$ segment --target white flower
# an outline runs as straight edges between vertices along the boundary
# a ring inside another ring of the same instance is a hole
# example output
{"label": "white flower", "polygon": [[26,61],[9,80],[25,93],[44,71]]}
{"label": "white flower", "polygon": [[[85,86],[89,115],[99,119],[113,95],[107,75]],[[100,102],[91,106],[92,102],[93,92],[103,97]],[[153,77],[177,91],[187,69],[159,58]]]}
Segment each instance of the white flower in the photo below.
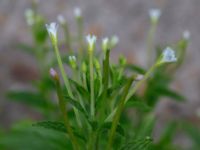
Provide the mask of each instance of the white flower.
{"label": "white flower", "polygon": [[51,25],[46,24],[46,27],[48,32],[51,39],[54,44],[57,42],[57,36],[58,24],[54,22],[52,23],[49,24]]}
{"label": "white flower", "polygon": [[88,42],[90,52],[91,51],[93,51],[95,43],[97,39],[95,35],[87,35],[86,38],[87,43]]}
{"label": "white flower", "polygon": [[116,46],[119,41],[119,37],[115,35],[112,37],[111,38],[111,43],[110,41],[111,44],[112,49],[115,45]]}
{"label": "white flower", "polygon": [[31,9],[29,8],[25,10],[25,15],[27,23],[27,24],[31,26],[32,25],[33,25],[35,20],[34,19],[34,11]]}
{"label": "white flower", "polygon": [[183,33],[183,37],[185,40],[189,40],[191,35],[190,32],[191,31],[185,30]]}
{"label": "white flower", "polygon": [[106,37],[102,39],[102,48],[105,52],[108,48],[108,45],[109,39]]}
{"label": "white flower", "polygon": [[80,18],[82,16],[82,12],[80,8],[79,7],[75,7],[74,10],[74,14],[76,18]]}
{"label": "white flower", "polygon": [[65,24],[66,22],[65,18],[63,17],[65,16],[59,15],[58,14],[57,19],[60,24]]}
{"label": "white flower", "polygon": [[161,63],[170,62],[176,62],[177,60],[176,55],[175,57],[175,52],[172,48],[168,47],[164,49],[162,56]]}
{"label": "white flower", "polygon": [[161,13],[160,9],[152,9],[149,11],[149,15],[151,19],[153,22],[157,22],[161,15]]}

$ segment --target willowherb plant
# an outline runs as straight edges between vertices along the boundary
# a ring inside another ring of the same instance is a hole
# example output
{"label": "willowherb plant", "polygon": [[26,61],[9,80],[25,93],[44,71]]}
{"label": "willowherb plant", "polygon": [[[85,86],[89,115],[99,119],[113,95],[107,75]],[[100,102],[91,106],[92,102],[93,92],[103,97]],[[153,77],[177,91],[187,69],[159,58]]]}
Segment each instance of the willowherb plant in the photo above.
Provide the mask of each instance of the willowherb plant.
{"label": "willowherb plant", "polygon": [[[115,64],[111,63],[110,58],[111,53],[119,40],[117,36],[110,38],[103,38],[101,43],[102,51],[97,53],[96,42],[101,41],[94,35],[86,35],[84,43],[83,28],[83,20],[80,8],[75,8],[74,13],[77,24],[78,34],[76,38],[72,38],[67,22],[63,16],[59,15],[57,19],[64,32],[65,38],[64,43],[69,52],[65,55],[60,54],[60,43],[57,32],[60,26],[55,22],[45,25],[45,19],[34,10],[30,10],[26,12],[27,22],[31,27],[35,41],[35,47],[29,48],[39,62],[41,77],[40,81],[35,83],[37,91],[36,93],[26,92],[11,92],[7,95],[13,99],[26,103],[40,110],[45,120],[33,124],[34,128],[30,130],[23,130],[17,133],[23,133],[25,139],[29,142],[33,140],[41,140],[40,144],[36,149],[41,149],[45,148],[52,149],[63,149],[86,150],[103,149],[110,150],[114,149],[127,150],[142,150],[179,149],[172,142],[177,125],[176,121],[168,124],[165,133],[155,142],[152,135],[156,119],[153,112],[157,103],[162,96],[167,96],[176,100],[184,100],[183,96],[174,91],[169,88],[169,84],[172,82],[173,74],[181,64],[184,58],[185,53],[190,35],[188,31],[184,32],[183,37],[173,48],[168,46],[165,48],[157,48],[155,64],[152,64],[153,50],[156,49],[153,42],[158,21],[161,14],[160,10],[155,9],[150,11],[151,26],[147,43],[149,60],[148,65],[151,65],[148,70],[142,68],[142,67],[127,63],[126,58],[122,56],[119,57],[119,62]],[[75,39],[78,45],[78,53],[72,51],[72,39]],[[54,92],[56,92],[58,101],[58,106],[51,100]],[[32,134],[34,129],[40,133],[40,137],[34,135],[29,139],[25,138]],[[6,139],[2,139],[2,145],[8,149],[15,145],[6,145]],[[52,46],[48,47],[46,43],[48,33],[50,38]],[[135,110],[130,119],[127,114],[131,110]],[[53,57],[49,63],[48,53],[53,53]],[[65,65],[69,66],[71,71],[66,71]],[[34,147],[27,146],[26,149],[34,149]],[[14,149],[23,149],[18,145]],[[11,139],[15,136],[11,134],[9,138]],[[59,71],[54,68],[58,65]],[[142,89],[142,93],[136,93]],[[30,99],[27,101],[22,99]],[[58,114],[57,110],[61,111]],[[42,137],[47,138],[42,140]]]}

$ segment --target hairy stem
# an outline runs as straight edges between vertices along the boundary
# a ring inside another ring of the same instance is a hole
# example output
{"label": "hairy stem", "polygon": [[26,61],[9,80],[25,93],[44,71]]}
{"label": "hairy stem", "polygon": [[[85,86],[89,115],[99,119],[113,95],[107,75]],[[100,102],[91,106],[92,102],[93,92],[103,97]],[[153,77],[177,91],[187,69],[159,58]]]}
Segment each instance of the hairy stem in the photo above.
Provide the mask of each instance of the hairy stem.
{"label": "hairy stem", "polygon": [[[61,74],[64,81],[65,86],[70,97],[73,98],[74,98],[72,91],[70,86],[68,77],[64,69],[64,68],[61,57],[60,56],[59,49],[58,51],[58,47],[55,43],[54,48],[56,55],[60,71],[61,71]],[[77,109],[74,107],[73,106],[74,114],[75,112],[77,122],[80,127],[81,125],[80,116]]]}
{"label": "hairy stem", "polygon": [[[130,98],[134,95],[138,88],[149,78],[156,68],[158,66],[155,64],[147,71],[142,80],[138,81],[133,88],[128,94],[126,100],[125,99],[124,104],[126,104]],[[117,110],[116,107],[105,120],[105,122],[110,121],[111,121]]]}
{"label": "hairy stem", "polygon": [[93,53],[91,50],[89,53],[89,61],[90,75],[90,102],[91,100],[90,105],[91,117],[93,121],[95,114],[95,108],[94,93],[94,75],[93,60]]}
{"label": "hairy stem", "polygon": [[55,80],[57,94],[59,102],[59,107],[61,111],[63,116],[64,122],[65,125],[70,139],[72,143],[73,149],[75,150],[79,150],[79,147],[76,139],[73,133],[72,128],[71,128],[69,119],[67,113],[67,108],[66,110],[67,104],[64,99],[62,91],[59,80],[57,77]]}
{"label": "hairy stem", "polygon": [[129,81],[125,87],[123,91],[123,93],[118,105],[115,115],[113,119],[111,130],[108,138],[108,143],[106,149],[107,150],[111,150],[112,148],[112,146],[116,130],[121,114],[124,107],[125,101],[129,90],[131,86],[134,79],[133,76]]}

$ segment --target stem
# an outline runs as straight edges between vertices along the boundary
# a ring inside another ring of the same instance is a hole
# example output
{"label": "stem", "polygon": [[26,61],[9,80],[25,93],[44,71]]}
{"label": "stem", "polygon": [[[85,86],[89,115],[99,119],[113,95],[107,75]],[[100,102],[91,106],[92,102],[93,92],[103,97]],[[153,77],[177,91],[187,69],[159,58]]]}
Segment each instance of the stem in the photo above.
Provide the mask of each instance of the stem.
{"label": "stem", "polygon": [[96,150],[96,144],[97,140],[96,142],[97,138],[97,134],[96,131],[92,131],[90,137],[89,141],[89,145],[88,150]]}
{"label": "stem", "polygon": [[[141,85],[142,84],[145,82],[156,68],[157,67],[157,63],[153,65],[144,76],[142,80],[138,81],[133,88],[132,91],[129,92],[125,101],[124,104],[126,104],[130,98],[131,97],[135,94],[136,91]],[[112,120],[112,119],[115,114],[117,110],[117,108],[115,108],[105,120],[105,122],[107,122],[111,120]]]}
{"label": "stem", "polygon": [[83,19],[84,18],[80,17],[78,18],[77,19],[78,32],[78,36],[79,50],[79,55],[78,53],[79,60],[82,60],[83,56],[82,58],[83,53],[82,52],[84,48],[83,41]]}
{"label": "stem", "polygon": [[64,81],[65,86],[70,97],[74,98],[74,96],[73,96],[71,88],[69,82],[68,77],[64,69],[62,61],[58,48],[58,47],[55,43],[54,48],[56,55],[60,71],[61,71],[61,74]]}
{"label": "stem", "polygon": [[90,94],[91,92],[90,97],[91,100],[89,101],[91,101],[90,106],[91,114],[91,118],[94,119],[95,113],[95,109],[94,94],[94,76],[93,61],[93,52],[91,51],[89,51],[89,60],[90,74]]}
{"label": "stem", "polygon": [[58,77],[55,79],[54,79],[56,84],[56,88],[57,94],[59,101],[59,106],[63,116],[65,126],[66,126],[69,137],[72,143],[72,145],[74,150],[78,150],[79,148],[77,141],[73,133],[72,129],[70,125],[69,119],[67,113],[66,107],[67,103],[65,101],[63,97],[62,91]]}
{"label": "stem", "polygon": [[108,142],[106,149],[106,150],[110,150],[112,149],[112,145],[116,130],[121,114],[125,104],[126,97],[131,86],[134,79],[134,77],[132,77],[129,81],[125,87],[123,91],[123,93],[117,108],[115,115],[113,119],[111,130],[109,135]]}
{"label": "stem", "polygon": [[66,43],[68,49],[70,53],[72,53],[71,44],[71,39],[69,30],[68,25],[67,23],[66,23],[62,25],[65,33]]}
{"label": "stem", "polygon": [[[64,69],[61,57],[60,56],[60,55],[57,44],[52,45],[54,46],[54,48],[56,55],[58,63],[61,73],[62,77],[64,81],[65,86],[70,97],[73,98],[74,98],[69,82],[68,77]],[[80,127],[81,125],[80,116],[77,109],[74,107],[73,106],[74,114],[75,112],[77,122]]]}
{"label": "stem", "polygon": [[129,92],[125,101],[126,104],[127,102],[135,93],[138,88],[149,78],[156,68],[157,66],[155,63],[146,73],[143,78],[143,79],[137,82],[131,91],[132,92]]}
{"label": "stem", "polygon": [[85,88],[86,90],[87,88],[87,84],[86,73],[83,73],[83,84]]}
{"label": "stem", "polygon": [[103,96],[101,100],[100,110],[100,114],[102,114],[102,118],[99,119],[101,120],[105,118],[103,118],[104,116],[105,106],[107,106],[107,102],[106,100],[108,87],[109,81],[109,70],[110,72],[109,67],[109,62],[110,50],[106,50],[105,59],[103,61],[103,82],[102,80],[103,86]]}
{"label": "stem", "polygon": [[149,31],[147,42],[147,62],[148,66],[152,64],[152,60],[154,59],[152,59],[154,55],[153,56],[154,52],[153,50],[154,46],[154,41],[155,35],[157,24],[158,23],[152,22],[151,25],[151,27]]}

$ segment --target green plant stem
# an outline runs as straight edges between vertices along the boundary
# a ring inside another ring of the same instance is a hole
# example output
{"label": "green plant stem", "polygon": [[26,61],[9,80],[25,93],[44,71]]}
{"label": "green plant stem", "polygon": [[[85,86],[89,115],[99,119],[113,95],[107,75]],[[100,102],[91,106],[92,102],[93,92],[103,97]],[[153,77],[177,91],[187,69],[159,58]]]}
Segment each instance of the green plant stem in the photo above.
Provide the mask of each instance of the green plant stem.
{"label": "green plant stem", "polygon": [[82,57],[83,53],[84,46],[83,41],[83,18],[82,17],[78,17],[77,19],[78,33],[78,37],[79,49],[79,53],[78,54],[79,60],[82,60],[83,56]]}
{"label": "green plant stem", "polygon": [[135,93],[138,88],[150,77],[156,68],[158,66],[155,64],[147,71],[142,80],[138,81],[130,92],[129,92],[125,101],[126,104],[127,102]]}
{"label": "green plant stem", "polygon": [[[157,65],[157,63],[155,64],[147,71],[142,80],[138,81],[130,92],[129,92],[125,101],[124,103],[125,105],[130,98],[131,97],[135,94],[136,90],[147,80],[154,71],[156,69]],[[110,121],[111,121],[117,110],[116,107],[111,113],[105,120],[105,122]]]}
{"label": "green plant stem", "polygon": [[61,57],[59,51],[57,44],[55,44],[54,47],[55,52],[57,59],[60,71],[61,71],[61,74],[64,81],[65,86],[70,97],[74,98],[74,96],[73,96],[71,88],[69,82],[68,77],[64,69]]}
{"label": "green plant stem", "polygon": [[97,132],[96,131],[92,131],[89,139],[89,145],[88,150],[96,150],[96,144],[97,140],[96,142],[97,138]]}
{"label": "green plant stem", "polygon": [[83,80],[83,84],[86,90],[87,88],[87,82],[86,73],[83,73],[83,78],[82,76]]}
{"label": "green plant stem", "polygon": [[76,139],[73,133],[72,128],[71,128],[69,119],[67,113],[67,108],[66,110],[67,104],[64,99],[62,92],[62,91],[58,77],[54,79],[55,81],[57,94],[59,102],[59,107],[62,113],[64,121],[65,126],[66,126],[69,137],[72,143],[73,149],[75,150],[79,150],[79,147]]}
{"label": "green plant stem", "polygon": [[90,75],[90,102],[91,100],[90,105],[91,116],[92,120],[93,120],[95,116],[95,108],[94,93],[94,75],[93,60],[93,51],[89,51],[89,61]]}
{"label": "green plant stem", "polygon": [[111,130],[108,138],[108,143],[106,147],[106,150],[110,150],[112,149],[112,145],[114,138],[116,130],[121,114],[124,107],[126,98],[129,90],[131,86],[134,79],[134,77],[132,77],[128,82],[123,91],[123,93],[118,105],[115,115],[113,119]]}
{"label": "green plant stem", "polygon": [[68,49],[70,53],[72,53],[71,42],[71,38],[68,26],[68,24],[66,23],[62,25],[63,29],[65,33],[65,36],[67,48]]}
{"label": "green plant stem", "polygon": [[157,22],[155,23],[156,22],[152,22],[151,25],[148,36],[147,43],[147,62],[148,66],[152,64],[152,61],[154,57],[154,50],[153,52],[154,46],[154,42],[155,34],[157,26]]}
{"label": "green plant stem", "polygon": [[103,82],[102,80],[103,86],[103,95],[101,101],[100,110],[100,114],[102,115],[102,119],[101,117],[100,120],[105,119],[104,116],[105,106],[107,106],[107,102],[106,100],[108,87],[109,81],[109,64],[110,50],[106,50],[105,59],[103,61]]}
{"label": "green plant stem", "polygon": [[[56,55],[58,63],[61,73],[62,77],[64,81],[65,86],[70,97],[73,98],[74,98],[69,82],[68,77],[64,69],[61,57],[60,56],[59,50],[57,44],[53,45],[54,47],[54,48]],[[81,126],[81,123],[80,116],[77,109],[74,107],[73,106],[74,113],[75,113],[78,125]]]}

